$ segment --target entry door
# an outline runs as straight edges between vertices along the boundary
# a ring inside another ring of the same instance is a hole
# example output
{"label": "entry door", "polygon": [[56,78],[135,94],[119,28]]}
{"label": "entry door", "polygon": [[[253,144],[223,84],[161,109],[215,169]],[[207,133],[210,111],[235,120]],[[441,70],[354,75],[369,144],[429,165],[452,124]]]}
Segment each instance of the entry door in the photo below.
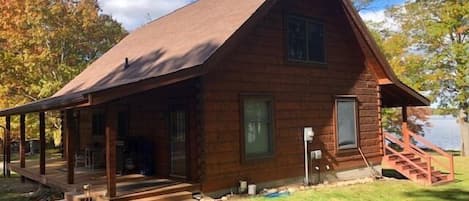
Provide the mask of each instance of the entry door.
{"label": "entry door", "polygon": [[175,109],[170,114],[170,155],[170,172],[171,176],[176,177],[186,178],[187,174],[186,163],[186,145],[187,123],[187,111],[180,109]]}

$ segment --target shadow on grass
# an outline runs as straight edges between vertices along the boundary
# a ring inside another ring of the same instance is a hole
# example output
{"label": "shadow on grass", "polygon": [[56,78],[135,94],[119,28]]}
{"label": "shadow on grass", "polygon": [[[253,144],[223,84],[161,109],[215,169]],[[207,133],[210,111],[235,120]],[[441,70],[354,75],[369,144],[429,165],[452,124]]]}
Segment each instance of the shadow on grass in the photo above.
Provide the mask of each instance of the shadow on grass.
{"label": "shadow on grass", "polygon": [[456,189],[452,188],[454,189],[438,190],[420,190],[411,192],[407,192],[404,194],[408,197],[417,198],[420,200],[425,200],[429,199],[437,201],[468,201],[469,199],[469,191],[460,189]]}

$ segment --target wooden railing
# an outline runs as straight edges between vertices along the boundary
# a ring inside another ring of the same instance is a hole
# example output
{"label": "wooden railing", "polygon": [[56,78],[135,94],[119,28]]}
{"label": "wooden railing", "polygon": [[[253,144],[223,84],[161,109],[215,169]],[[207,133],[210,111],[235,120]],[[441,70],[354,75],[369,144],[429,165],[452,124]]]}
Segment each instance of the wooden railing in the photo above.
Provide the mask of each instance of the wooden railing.
{"label": "wooden railing", "polygon": [[453,155],[446,152],[429,141],[423,137],[421,136],[408,131],[409,132],[409,136],[416,141],[422,144],[426,147],[432,150],[448,160],[448,163],[445,163],[438,159],[438,158],[434,157],[434,155],[428,154],[418,147],[412,144],[411,143],[411,148],[418,151],[425,153],[428,161],[428,165],[432,166],[432,162],[434,162],[440,166],[441,167],[448,171],[450,180],[454,180],[454,159]]}
{"label": "wooden railing", "polygon": [[[421,136],[413,133],[406,128],[403,128],[403,139],[401,140],[389,133],[384,133],[385,143],[384,141],[385,154],[387,150],[388,151],[404,159],[407,163],[411,164],[421,171],[427,174],[428,183],[432,184],[433,163],[437,164],[449,173],[449,179],[450,181],[454,180],[454,160],[453,155],[447,153]],[[393,148],[388,145],[385,141],[389,141],[401,147],[405,153],[410,153],[414,154],[418,156],[427,163],[426,170],[415,163]],[[448,159],[448,163],[444,163],[438,158],[433,155],[428,153],[412,143],[411,144],[412,139],[415,141],[420,143],[442,156]],[[405,127],[405,125],[402,126]]]}
{"label": "wooden railing", "polygon": [[[407,157],[406,157],[400,152],[391,147],[385,143],[385,145],[384,145],[387,151],[389,151],[394,154],[405,160],[408,163],[414,166],[421,171],[427,173],[427,170],[418,165]],[[391,134],[387,133],[384,133],[385,139],[403,148],[405,147],[405,145],[402,141],[395,137]],[[412,152],[415,154],[422,157],[423,155],[419,153],[415,152]],[[431,175],[429,175],[430,177],[431,179]],[[431,170],[431,169],[432,168],[428,169]]]}

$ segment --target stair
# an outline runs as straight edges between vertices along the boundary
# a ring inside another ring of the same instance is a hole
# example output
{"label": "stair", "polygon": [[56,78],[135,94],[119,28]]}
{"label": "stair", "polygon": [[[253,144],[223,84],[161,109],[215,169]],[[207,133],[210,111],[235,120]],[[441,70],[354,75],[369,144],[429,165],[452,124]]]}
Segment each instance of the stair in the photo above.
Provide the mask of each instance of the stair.
{"label": "stair", "polygon": [[[433,167],[431,167],[432,176],[431,177],[431,184],[428,178],[428,167],[427,163],[421,158],[415,154],[403,152],[401,155],[394,154],[386,155],[383,160],[391,167],[409,179],[418,183],[426,185],[435,185],[450,182],[449,175],[437,170]],[[409,163],[404,157],[405,157],[413,163]]]}

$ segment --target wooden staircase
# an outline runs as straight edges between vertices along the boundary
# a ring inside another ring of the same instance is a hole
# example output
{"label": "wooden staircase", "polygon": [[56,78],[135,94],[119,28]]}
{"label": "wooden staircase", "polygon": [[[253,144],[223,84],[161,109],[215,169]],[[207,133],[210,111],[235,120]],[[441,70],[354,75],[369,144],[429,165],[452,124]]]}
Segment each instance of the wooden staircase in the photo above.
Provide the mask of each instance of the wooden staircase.
{"label": "wooden staircase", "polygon": [[[412,133],[406,129],[403,129],[403,139],[402,141],[393,135],[388,133],[384,133],[385,143],[384,141],[385,154],[383,161],[391,167],[412,181],[425,185],[438,185],[448,183],[454,181],[454,165],[453,156],[445,152],[441,149],[431,143],[421,136]],[[412,140],[417,141],[441,156],[437,156],[428,153],[411,143]]]}

